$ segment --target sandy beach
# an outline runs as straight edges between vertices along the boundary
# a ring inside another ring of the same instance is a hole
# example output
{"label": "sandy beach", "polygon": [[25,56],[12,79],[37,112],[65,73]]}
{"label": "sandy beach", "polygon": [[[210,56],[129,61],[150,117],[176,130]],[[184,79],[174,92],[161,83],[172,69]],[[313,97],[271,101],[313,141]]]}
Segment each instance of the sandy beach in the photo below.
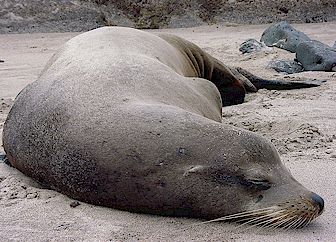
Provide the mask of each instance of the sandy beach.
{"label": "sandy beach", "polygon": [[[277,148],[283,161],[298,181],[311,190],[322,196],[325,201],[325,212],[309,226],[299,230],[277,231],[266,231],[255,228],[247,230],[235,229],[235,225],[224,223],[212,223],[190,226],[202,220],[184,218],[164,217],[133,213],[95,206],[81,202],[79,206],[72,207],[73,200],[55,191],[44,189],[32,180],[13,168],[0,161],[0,241],[335,241],[336,227],[336,197],[335,193],[336,175],[336,72],[307,72],[291,75],[279,73],[267,67],[270,60],[293,60],[296,55],[277,48],[258,53],[244,55],[239,52],[239,45],[248,38],[260,39],[262,33],[268,25],[243,25],[213,26],[181,29],[151,30],[151,32],[169,32],[187,39],[195,43],[227,65],[240,66],[259,76],[276,79],[308,78],[312,79],[327,80],[321,87],[296,90],[280,91],[261,90],[254,94],[248,94],[245,103],[223,108],[223,122],[258,133],[270,139]],[[0,34],[0,60],[5,61],[0,64],[0,140],[2,140],[2,127],[16,95],[27,85],[35,80],[48,60],[62,44],[79,33],[38,33],[34,34]],[[332,46],[336,39],[336,22],[312,24],[293,24],[295,28],[305,33],[310,37]],[[0,152],[4,152],[1,145]]]}

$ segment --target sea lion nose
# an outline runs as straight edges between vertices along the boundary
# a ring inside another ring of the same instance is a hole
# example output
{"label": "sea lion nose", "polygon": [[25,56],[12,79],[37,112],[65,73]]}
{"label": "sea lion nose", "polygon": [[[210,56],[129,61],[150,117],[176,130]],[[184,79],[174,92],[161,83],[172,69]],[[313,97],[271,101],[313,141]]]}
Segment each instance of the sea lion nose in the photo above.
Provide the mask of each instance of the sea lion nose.
{"label": "sea lion nose", "polygon": [[324,200],[318,195],[314,193],[312,193],[312,199],[317,205],[318,203],[319,209],[320,207],[319,214],[319,215],[322,214],[324,207]]}

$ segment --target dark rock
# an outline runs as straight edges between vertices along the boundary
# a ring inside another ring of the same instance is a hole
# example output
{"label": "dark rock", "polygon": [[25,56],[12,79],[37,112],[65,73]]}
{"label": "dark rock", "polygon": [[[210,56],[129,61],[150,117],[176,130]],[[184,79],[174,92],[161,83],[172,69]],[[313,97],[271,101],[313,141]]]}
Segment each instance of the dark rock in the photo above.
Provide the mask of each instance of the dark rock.
{"label": "dark rock", "polygon": [[336,40],[333,46],[334,49],[336,49]]}
{"label": "dark rock", "polygon": [[267,65],[271,68],[277,71],[278,72],[284,72],[290,74],[298,73],[304,71],[304,69],[301,64],[295,61],[276,60],[272,61]]}
{"label": "dark rock", "polygon": [[11,167],[12,167],[12,166],[7,157],[5,153],[0,152],[0,161],[3,161],[4,163],[5,164]]}
{"label": "dark rock", "polygon": [[289,10],[288,8],[284,7],[280,7],[279,10],[280,11],[285,14],[288,14]]}
{"label": "dark rock", "polygon": [[133,26],[124,21],[125,17],[116,15],[119,10],[113,9],[106,9],[104,5],[98,6],[93,2],[89,1],[55,0],[32,0],[26,1],[5,0],[1,1],[0,22],[0,33],[45,32],[59,32],[78,31],[78,32],[90,30],[102,26],[117,24],[123,26]]}
{"label": "dark rock", "polygon": [[336,1],[324,0],[300,0],[296,1],[290,0],[275,1],[263,0],[252,0],[248,1],[238,0],[231,0],[227,1],[219,0],[128,0],[121,1],[117,0],[27,0],[23,1],[13,0],[1,0],[0,19],[0,33],[46,32],[85,31],[101,26],[129,26],[141,28],[191,27],[190,26],[218,23],[217,24],[237,23],[242,24],[252,24],[271,23],[285,20],[298,23],[307,22],[328,22],[336,20]]}
{"label": "dark rock", "polygon": [[249,39],[245,41],[240,45],[239,52],[240,50],[243,54],[247,53],[250,53],[259,52],[263,50],[267,47],[265,44],[258,41],[254,39]]}
{"label": "dark rock", "polygon": [[5,160],[6,156],[7,155],[1,152],[0,153],[0,160],[3,160],[1,161]]}
{"label": "dark rock", "polygon": [[5,61],[1,59],[0,58],[0,63],[4,63]]}
{"label": "dark rock", "polygon": [[74,201],[70,203],[70,207],[74,208],[80,205],[81,204],[77,201]]}
{"label": "dark rock", "polygon": [[312,40],[313,41],[308,41],[301,43],[297,46],[296,55],[297,60],[301,63],[305,70],[312,71],[336,71],[336,49],[333,48],[318,41]]}
{"label": "dark rock", "polygon": [[175,15],[170,18],[168,25],[169,28],[181,28],[194,27],[204,25],[207,23],[202,20],[202,19],[195,14],[193,13],[186,13],[183,15]]}
{"label": "dark rock", "polygon": [[262,35],[261,40],[263,42],[268,46],[274,46],[287,50],[291,52],[296,52],[297,45],[305,41],[309,41],[310,39],[307,35],[302,32],[298,31],[291,26],[291,25],[284,21],[272,25],[264,31]]}

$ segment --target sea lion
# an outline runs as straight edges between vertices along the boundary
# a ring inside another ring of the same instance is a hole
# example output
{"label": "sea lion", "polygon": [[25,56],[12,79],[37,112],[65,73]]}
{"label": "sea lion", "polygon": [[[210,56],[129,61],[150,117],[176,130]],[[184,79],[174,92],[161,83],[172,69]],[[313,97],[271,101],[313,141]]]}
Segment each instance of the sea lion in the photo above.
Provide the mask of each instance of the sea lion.
{"label": "sea lion", "polygon": [[25,88],[17,97],[4,125],[3,134],[3,145],[10,163],[19,170],[46,186],[76,199],[94,204],[135,212],[174,216],[184,216],[211,219],[247,221],[261,225],[277,227],[302,227],[322,213],[324,205],[323,199],[305,188],[295,180],[280,160],[278,153],[270,142],[257,134],[221,123],[221,99],[225,105],[243,102],[246,90],[256,91],[261,85],[287,86],[285,82],[276,83],[251,77],[252,82],[247,79],[241,69],[227,67],[190,42],[171,35],[157,35],[129,28],[113,27],[104,27],[77,36],[70,40],[53,56],[37,80]]}

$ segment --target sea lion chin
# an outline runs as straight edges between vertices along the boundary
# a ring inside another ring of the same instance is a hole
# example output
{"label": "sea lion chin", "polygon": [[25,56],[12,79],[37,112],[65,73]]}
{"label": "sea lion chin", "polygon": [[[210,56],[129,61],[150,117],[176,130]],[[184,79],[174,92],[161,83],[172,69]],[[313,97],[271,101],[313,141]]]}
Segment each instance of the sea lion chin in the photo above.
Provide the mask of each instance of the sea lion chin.
{"label": "sea lion chin", "polygon": [[[282,86],[290,87],[289,83],[267,81],[263,82],[241,69],[226,66],[190,42],[172,35],[156,35],[133,29],[117,27],[104,27],[80,35],[67,42],[50,60],[36,82],[29,85],[18,95],[5,123],[3,131],[3,145],[10,163],[22,172],[48,187],[79,200],[94,204],[135,212],[172,216],[185,216],[226,221],[230,220],[263,226],[296,228],[305,226],[322,213],[324,205],[323,199],[305,188],[295,180],[281,161],[277,152],[271,143],[257,134],[221,123],[221,107],[243,102],[246,91],[256,91],[264,85]],[[295,87],[308,87],[316,85],[302,82]]]}

